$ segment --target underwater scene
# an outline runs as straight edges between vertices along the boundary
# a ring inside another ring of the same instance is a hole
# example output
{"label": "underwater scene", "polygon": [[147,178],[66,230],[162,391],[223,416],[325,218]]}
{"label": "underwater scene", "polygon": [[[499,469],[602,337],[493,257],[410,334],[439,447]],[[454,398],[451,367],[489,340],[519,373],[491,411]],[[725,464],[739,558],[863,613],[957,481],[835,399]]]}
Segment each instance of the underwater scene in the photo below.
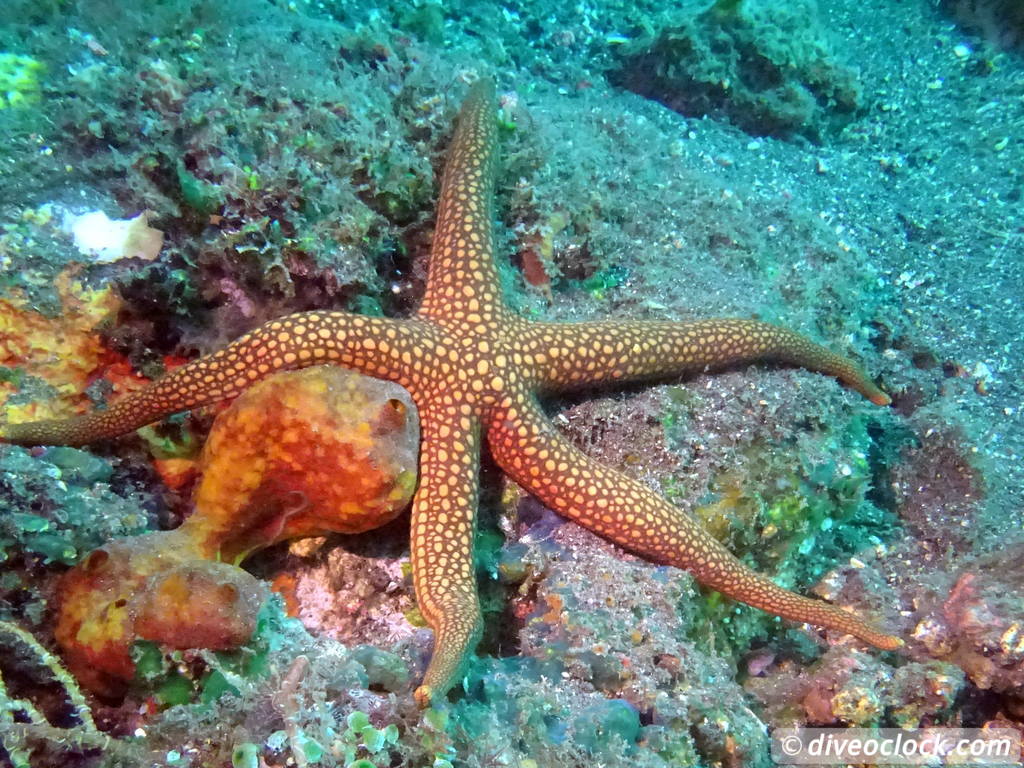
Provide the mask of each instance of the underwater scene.
{"label": "underwater scene", "polygon": [[[1024,703],[1024,5],[1020,0],[120,0],[5,0],[0,5],[0,768],[748,768],[777,765],[1019,765]],[[979,750],[905,748],[954,735]],[[821,751],[857,736],[861,752]]]}

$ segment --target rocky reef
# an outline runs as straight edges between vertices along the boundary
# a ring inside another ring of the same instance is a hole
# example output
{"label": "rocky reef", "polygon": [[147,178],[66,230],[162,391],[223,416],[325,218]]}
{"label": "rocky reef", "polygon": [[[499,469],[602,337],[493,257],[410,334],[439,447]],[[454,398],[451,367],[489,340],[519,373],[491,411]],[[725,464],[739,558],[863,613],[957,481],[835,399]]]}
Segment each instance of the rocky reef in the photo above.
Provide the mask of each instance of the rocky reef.
{"label": "rocky reef", "polygon": [[[93,768],[100,766],[519,766],[768,766],[771,726],[1024,727],[1021,542],[1024,509],[1019,232],[1021,146],[1019,16],[1014,3],[738,0],[585,4],[341,0],[325,4],[179,1],[150,5],[12,0],[0,13],[0,400],[10,422],[69,416],[114,400],[281,313],[324,308],[403,316],[418,302],[428,264],[437,181],[459,99],[477,73],[496,74],[500,92],[499,265],[509,303],[531,319],[754,317],[781,322],[862,360],[894,397],[892,409],[872,409],[806,372],[749,368],[620,392],[589,392],[544,402],[561,433],[580,449],[670,498],[746,561],[781,584],[875,618],[908,642],[900,653],[874,653],[843,636],[782,622],[699,589],[687,573],[641,561],[554,515],[484,462],[476,566],[487,629],[462,685],[440,706],[420,712],[411,699],[433,644],[414,600],[403,506],[415,484],[415,412],[399,392],[354,405],[352,428],[334,422],[352,391],[315,373],[249,393],[225,410],[203,409],[86,449],[0,447],[0,765]],[[362,464],[344,445],[372,452],[401,444],[400,454]],[[100,249],[81,220],[109,229]]]}

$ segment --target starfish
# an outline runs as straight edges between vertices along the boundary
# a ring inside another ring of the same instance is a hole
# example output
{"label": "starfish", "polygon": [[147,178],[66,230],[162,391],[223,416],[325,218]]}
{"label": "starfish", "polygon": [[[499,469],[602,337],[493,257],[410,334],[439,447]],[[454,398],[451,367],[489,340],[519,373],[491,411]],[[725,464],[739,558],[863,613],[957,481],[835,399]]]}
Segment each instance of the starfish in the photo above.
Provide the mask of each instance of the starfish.
{"label": "starfish", "polygon": [[788,364],[831,375],[880,406],[891,401],[853,362],[786,328],[748,319],[720,319],[691,322],[623,321],[568,323],[530,322],[510,311],[501,297],[492,233],[497,133],[494,84],[485,78],[473,86],[460,111],[441,186],[425,294],[417,312],[409,319],[370,317],[339,311],[312,311],[285,316],[261,326],[217,352],[194,361],[107,408],[70,419],[6,425],[0,438],[8,443],[78,445],[123,434],[173,413],[232,397],[278,370],[332,363],[402,384],[411,394],[421,417],[420,479],[411,514],[410,548],[415,590],[420,610],[435,634],[434,651],[415,697],[421,707],[437,702],[457,680],[480,635],[482,622],[473,561],[481,445],[486,442],[496,463],[513,480],[558,513],[649,560],[689,570],[700,583],[730,597],[788,619],[843,631],[882,649],[895,649],[903,643],[837,606],[789,592],[741,562],[687,514],[641,484],[588,458],[553,427],[537,402],[538,393],[637,380],[668,379],[696,371],[755,362]]}

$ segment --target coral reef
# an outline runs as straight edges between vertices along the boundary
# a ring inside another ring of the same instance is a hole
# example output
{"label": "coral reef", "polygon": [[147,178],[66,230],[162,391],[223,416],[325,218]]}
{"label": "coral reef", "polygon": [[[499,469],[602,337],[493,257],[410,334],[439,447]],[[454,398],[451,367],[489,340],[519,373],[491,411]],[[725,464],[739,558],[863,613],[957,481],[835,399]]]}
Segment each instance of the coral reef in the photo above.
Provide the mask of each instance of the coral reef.
{"label": "coral reef", "polygon": [[812,664],[805,666],[795,659],[771,660],[769,669],[753,668],[743,687],[759,700],[773,723],[798,723],[817,727],[842,725],[854,727],[877,727],[881,725],[908,728],[956,723],[954,706],[966,683],[964,673],[956,665],[936,661],[914,662],[894,668],[879,660],[847,648],[833,647]]}
{"label": "coral reef", "polygon": [[[833,634],[785,624],[695,588],[689,576],[639,562],[554,515],[511,484],[483,495],[475,556],[486,632],[475,659],[445,708],[414,711],[410,698],[428,657],[432,638],[415,606],[403,518],[363,535],[312,538],[256,552],[245,567],[277,590],[255,617],[255,633],[234,651],[163,650],[146,640],[131,648],[136,675],[119,706],[82,691],[56,659],[52,635],[62,573],[111,539],[175,526],[188,512],[196,449],[215,414],[202,411],[90,451],[0,449],[0,679],[1,764],[75,768],[220,766],[463,767],[768,765],[765,728],[804,724],[1022,726],[1019,555],[1024,509],[1021,231],[1020,3],[1001,0],[844,0],[778,3],[756,0],[598,0],[577,5],[538,0],[333,0],[327,3],[182,0],[145,4],[65,0],[9,0],[0,4],[0,330],[0,398],[11,421],[68,417],[159,377],[271,317],[312,308],[407,316],[422,292],[433,225],[431,206],[457,95],[473,73],[494,72],[502,85],[498,247],[503,288],[514,308],[533,319],[758,317],[850,349],[881,374],[896,408],[870,411],[811,375],[751,369],[592,399],[550,400],[555,427],[576,446],[698,515],[714,536],[776,581],[883,620],[910,640],[905,656],[862,654]],[[64,221],[95,209],[121,220],[147,210],[166,239],[156,260],[100,262],[78,250]],[[617,90],[644,57],[663,90]],[[249,531],[239,550],[274,533],[275,524]],[[295,495],[277,505],[278,519],[305,502]],[[11,109],[3,77],[18,81]]]}
{"label": "coral reef", "polygon": [[[406,281],[407,250],[416,240],[404,231],[421,227],[434,179],[425,137],[449,120],[452,107],[436,100],[452,68],[428,73],[431,57],[422,62],[416,82],[401,79],[402,63],[420,54],[410,40],[389,50],[389,64],[372,72],[337,62],[338,40],[349,35],[336,24],[268,6],[255,15],[241,2],[233,10],[177,3],[157,14],[129,8],[115,14],[101,4],[75,3],[59,12],[50,5],[17,2],[4,6],[0,40],[29,39],[44,52],[48,71],[60,72],[54,95],[31,110],[6,110],[4,132],[14,149],[3,171],[7,199],[33,208],[52,203],[73,216],[100,209],[116,220],[150,210],[150,225],[165,233],[163,258],[145,270],[132,263],[99,264],[79,253],[65,233],[40,230],[32,248],[0,249],[11,269],[47,267],[55,272],[70,261],[87,260],[90,276],[113,286],[123,299],[123,330],[114,334],[114,348],[130,357],[138,369],[151,370],[179,344],[207,348],[284,312],[339,305],[376,310],[393,300],[386,286]],[[34,144],[52,126],[60,126],[59,158]],[[67,40],[51,40],[45,24],[58,17],[68,24]],[[46,177],[53,183],[45,194],[26,180]],[[211,76],[208,61],[239,67]],[[241,27],[229,31],[213,20],[233,17]],[[257,73],[290,73],[285,83]],[[391,96],[395,87],[408,89],[397,102]],[[42,248],[54,253],[40,262]]]}
{"label": "coral reef", "polygon": [[[489,214],[494,195],[497,141],[495,83],[484,77],[472,87],[461,108],[441,188],[431,268],[422,302],[413,320],[385,320],[339,312],[293,314],[266,324],[215,353],[191,363],[140,392],[79,418],[10,424],[0,428],[0,438],[9,443],[79,445],[122,435],[175,413],[235,396],[277,371],[310,366],[323,360],[405,385],[424,406],[423,477],[412,512],[411,555],[419,608],[435,634],[435,647],[415,699],[422,708],[435,705],[454,687],[478,640],[482,624],[473,561],[481,443],[485,440],[495,461],[505,473],[559,513],[646,558],[690,570],[701,583],[727,596],[785,618],[847,632],[880,649],[897,650],[904,641],[837,607],[793,593],[745,565],[695,521],[639,483],[593,461],[556,435],[530,392],[681,376],[695,369],[711,370],[754,363],[789,365],[830,376],[880,407],[892,401],[857,363],[785,327],[752,320],[729,318],[691,322],[597,321],[573,324],[539,324],[509,316],[501,292]],[[243,474],[242,492],[262,482],[257,472]],[[292,511],[272,517],[275,526],[288,519]],[[288,431],[279,438],[291,449]]]}
{"label": "coral reef", "polygon": [[1024,548],[1019,544],[998,555],[966,559],[956,571],[943,574],[918,592],[916,598],[919,604],[918,620],[911,634],[916,653],[956,664],[978,690],[996,694],[999,707],[1009,714],[1018,717],[1024,710],[1024,602],[1019,587],[1023,576],[1020,555]]}

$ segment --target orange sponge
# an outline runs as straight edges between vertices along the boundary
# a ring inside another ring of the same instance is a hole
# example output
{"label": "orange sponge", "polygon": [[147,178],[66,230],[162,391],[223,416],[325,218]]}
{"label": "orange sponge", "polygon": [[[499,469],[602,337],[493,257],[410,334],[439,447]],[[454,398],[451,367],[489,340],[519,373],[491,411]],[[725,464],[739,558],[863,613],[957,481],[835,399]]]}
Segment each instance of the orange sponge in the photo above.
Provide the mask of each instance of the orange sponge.
{"label": "orange sponge", "polygon": [[179,529],[122,539],[95,550],[62,578],[55,637],[71,670],[85,687],[110,698],[121,694],[136,672],[130,650],[136,640],[151,640],[167,649],[204,648],[223,650],[238,647],[251,636],[267,589],[236,565],[249,553],[278,541],[333,532],[363,532],[393,520],[410,501],[415,487],[419,435],[415,406],[403,388],[329,365],[274,376],[248,390],[216,419],[201,459],[203,475],[195,493],[195,511]]}
{"label": "orange sponge", "polygon": [[235,563],[251,551],[282,540],[333,532],[350,533],[365,532],[391,521],[409,502],[415,487],[419,437],[415,407],[406,390],[393,383],[367,377],[333,366],[319,366],[269,377],[245,392],[215,421],[200,462],[203,475],[195,494],[196,511],[183,526],[207,556]]}

